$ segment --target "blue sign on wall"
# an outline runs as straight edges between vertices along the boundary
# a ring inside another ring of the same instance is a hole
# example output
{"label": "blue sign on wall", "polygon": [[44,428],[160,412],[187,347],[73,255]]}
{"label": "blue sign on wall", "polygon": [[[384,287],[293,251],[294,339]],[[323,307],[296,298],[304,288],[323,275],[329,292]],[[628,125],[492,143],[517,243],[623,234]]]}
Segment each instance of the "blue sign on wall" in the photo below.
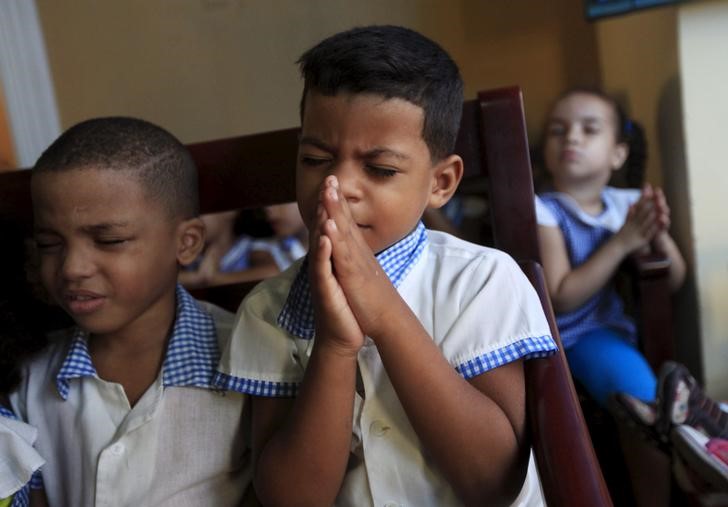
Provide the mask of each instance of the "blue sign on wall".
{"label": "blue sign on wall", "polygon": [[682,0],[585,0],[585,13],[588,20],[628,13],[640,9],[670,4],[680,3]]}

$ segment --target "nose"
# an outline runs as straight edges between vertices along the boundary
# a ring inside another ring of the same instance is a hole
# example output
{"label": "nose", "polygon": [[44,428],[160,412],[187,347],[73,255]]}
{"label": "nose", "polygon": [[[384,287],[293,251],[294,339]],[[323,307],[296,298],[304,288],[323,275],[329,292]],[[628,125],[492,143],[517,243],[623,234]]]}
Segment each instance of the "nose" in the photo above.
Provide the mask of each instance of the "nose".
{"label": "nose", "polygon": [[566,141],[569,143],[575,143],[579,141],[581,137],[581,131],[580,126],[576,123],[572,123],[567,127],[566,136]]}
{"label": "nose", "polygon": [[361,191],[359,179],[361,169],[354,163],[342,162],[335,165],[331,174],[337,177],[341,191],[345,199],[350,203],[358,201],[361,197]]}
{"label": "nose", "polygon": [[68,281],[72,282],[88,278],[93,275],[95,269],[95,265],[90,254],[86,249],[78,247],[67,247],[64,254],[60,267],[60,275],[64,281]]}

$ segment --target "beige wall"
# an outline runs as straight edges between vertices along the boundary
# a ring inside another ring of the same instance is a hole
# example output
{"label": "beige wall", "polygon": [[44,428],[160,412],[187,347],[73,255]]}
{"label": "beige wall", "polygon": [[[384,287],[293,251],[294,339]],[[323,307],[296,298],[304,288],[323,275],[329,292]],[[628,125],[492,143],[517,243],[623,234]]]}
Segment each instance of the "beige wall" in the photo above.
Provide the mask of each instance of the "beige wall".
{"label": "beige wall", "polygon": [[625,103],[630,115],[643,124],[648,140],[652,141],[649,153],[647,173],[648,180],[661,186],[663,179],[661,155],[656,145],[658,125],[658,108],[660,96],[667,85],[678,73],[678,66],[676,34],[676,8],[667,7],[642,11],[630,15],[604,19],[596,24],[604,89],[618,97]]}
{"label": "beige wall", "polygon": [[679,46],[682,86],[682,98],[685,110],[684,126],[688,172],[687,188],[693,220],[697,285],[702,331],[705,378],[709,392],[722,398],[728,398],[728,291],[728,228],[725,216],[725,202],[728,189],[728,172],[726,168],[726,146],[728,142],[728,129],[725,122],[728,117],[728,95],[725,90],[728,79],[728,3],[724,0],[691,4],[680,8],[678,21]]}
{"label": "beige wall", "polygon": [[376,23],[401,24],[419,30],[439,41],[460,64],[470,96],[482,88],[514,84],[524,86],[530,132],[535,133],[551,97],[573,80],[597,82],[598,72],[593,26],[583,21],[581,0],[488,0],[370,0],[363,2],[356,0],[128,0],[123,2],[84,0],[69,2],[37,0],[46,42],[63,128],[91,116],[118,114],[141,116],[171,129],[187,142],[286,127],[296,125],[300,85],[294,62],[303,51],[326,35],[357,25]]}
{"label": "beige wall", "polygon": [[674,299],[673,313],[675,317],[678,359],[685,363],[697,374],[701,375],[702,359],[697,299],[695,246],[693,240],[693,217],[687,187],[688,177],[683,146],[683,112],[680,94],[680,68],[678,56],[677,7],[662,7],[599,21],[596,26],[604,89],[620,98],[627,108],[629,114],[644,125],[648,145],[647,181],[664,187],[672,214],[671,232],[686,259],[689,268],[686,282]]}

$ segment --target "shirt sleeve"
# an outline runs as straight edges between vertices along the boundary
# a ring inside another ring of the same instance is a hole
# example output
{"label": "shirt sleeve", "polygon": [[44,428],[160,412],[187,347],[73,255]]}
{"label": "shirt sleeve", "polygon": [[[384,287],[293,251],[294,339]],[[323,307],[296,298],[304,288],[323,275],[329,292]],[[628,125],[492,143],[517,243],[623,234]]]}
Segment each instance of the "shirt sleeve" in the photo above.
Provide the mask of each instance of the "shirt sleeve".
{"label": "shirt sleeve", "polygon": [[277,318],[290,288],[290,278],[286,276],[278,276],[261,282],[244,300],[238,312],[229,344],[223,350],[214,384],[221,388],[256,396],[275,397],[288,397],[295,396],[304,373],[306,353],[299,349],[310,347],[313,340],[298,339],[290,335],[277,324]]}
{"label": "shirt sleeve", "polygon": [[461,301],[457,317],[443,339],[442,345],[445,356],[464,378],[470,378],[512,361],[552,355],[557,349],[539,299],[533,287],[512,258],[499,251],[494,251],[479,263],[466,279],[468,286]]}
{"label": "shirt sleeve", "polygon": [[538,225],[553,227],[559,226],[556,218],[552,212],[538,195],[536,195],[534,204],[535,204],[536,217]]}
{"label": "shirt sleeve", "polygon": [[0,421],[0,466],[0,498],[8,497],[22,490],[31,481],[32,477],[39,476],[39,469],[45,462],[33,446],[37,433],[35,428],[18,420],[11,411],[3,411]]}

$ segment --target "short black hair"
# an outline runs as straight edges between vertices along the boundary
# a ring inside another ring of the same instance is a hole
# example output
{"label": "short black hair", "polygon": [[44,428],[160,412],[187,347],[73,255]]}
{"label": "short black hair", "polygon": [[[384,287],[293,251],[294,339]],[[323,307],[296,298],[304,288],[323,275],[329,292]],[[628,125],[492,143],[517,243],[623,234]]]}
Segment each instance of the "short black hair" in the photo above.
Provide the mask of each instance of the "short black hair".
{"label": "short black hair", "polygon": [[104,117],[87,120],[72,126],[57,138],[40,156],[33,168],[33,172],[44,172],[94,168],[95,169],[128,171],[136,177],[151,199],[164,203],[173,217],[190,218],[199,215],[198,176],[196,167],[188,150],[177,138],[163,128],[141,119],[126,117]]}
{"label": "short black hair", "polygon": [[333,96],[340,92],[357,93],[370,93],[382,96],[387,99],[400,98],[421,107],[424,112],[424,122],[422,136],[428,147],[432,160],[440,160],[453,152],[460,125],[463,101],[463,84],[458,67],[445,50],[433,41],[413,30],[398,26],[384,25],[361,27],[338,33],[325,39],[304,53],[297,62],[304,80],[304,88],[301,101],[301,118],[303,119],[306,95],[309,91],[314,90],[324,95]]}

